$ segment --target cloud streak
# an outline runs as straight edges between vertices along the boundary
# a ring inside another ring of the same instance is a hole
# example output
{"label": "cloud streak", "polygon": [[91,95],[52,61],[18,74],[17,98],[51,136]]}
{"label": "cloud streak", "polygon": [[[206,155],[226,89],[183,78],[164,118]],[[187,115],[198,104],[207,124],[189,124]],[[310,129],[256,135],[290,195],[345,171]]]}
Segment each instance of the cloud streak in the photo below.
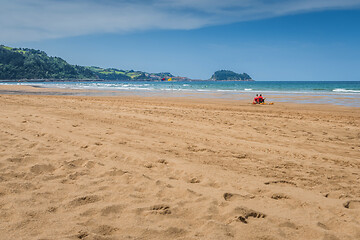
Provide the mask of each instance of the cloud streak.
{"label": "cloud streak", "polygon": [[0,15],[0,40],[7,42],[28,41],[77,36],[89,34],[108,33],[124,33],[136,31],[159,29],[195,29],[207,26],[275,17],[306,12],[334,9],[348,9],[360,7],[360,0],[241,0],[199,0],[195,1],[191,0],[105,0],[101,1],[91,0],[1,0]]}

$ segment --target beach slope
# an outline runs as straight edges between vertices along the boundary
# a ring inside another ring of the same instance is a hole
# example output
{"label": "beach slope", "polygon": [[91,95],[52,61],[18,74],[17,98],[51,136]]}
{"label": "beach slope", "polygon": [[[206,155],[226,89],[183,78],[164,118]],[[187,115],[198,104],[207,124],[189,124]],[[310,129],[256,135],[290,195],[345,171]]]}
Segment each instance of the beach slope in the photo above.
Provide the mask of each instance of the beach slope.
{"label": "beach slope", "polygon": [[1,239],[329,239],[360,239],[360,109],[325,105],[280,104],[259,106],[243,102],[215,100],[174,98],[45,96],[34,95],[0,95],[0,225]]}

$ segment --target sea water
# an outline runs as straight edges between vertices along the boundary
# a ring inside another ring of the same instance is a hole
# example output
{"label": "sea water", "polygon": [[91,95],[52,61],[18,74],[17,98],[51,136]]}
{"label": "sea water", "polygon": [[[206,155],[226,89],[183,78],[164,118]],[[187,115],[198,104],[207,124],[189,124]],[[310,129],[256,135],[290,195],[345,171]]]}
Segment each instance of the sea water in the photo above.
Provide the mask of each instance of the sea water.
{"label": "sea water", "polygon": [[50,82],[2,83],[3,84],[8,84],[29,85],[41,87],[50,87],[89,90],[101,90],[101,95],[115,95],[130,94],[156,96],[172,96],[203,97],[233,99],[243,100],[244,99],[251,99],[256,94],[263,94],[263,96],[272,98],[278,102],[320,103],[360,107],[360,81],[248,81],[173,81],[169,82],[155,81],[66,81],[62,82]]}

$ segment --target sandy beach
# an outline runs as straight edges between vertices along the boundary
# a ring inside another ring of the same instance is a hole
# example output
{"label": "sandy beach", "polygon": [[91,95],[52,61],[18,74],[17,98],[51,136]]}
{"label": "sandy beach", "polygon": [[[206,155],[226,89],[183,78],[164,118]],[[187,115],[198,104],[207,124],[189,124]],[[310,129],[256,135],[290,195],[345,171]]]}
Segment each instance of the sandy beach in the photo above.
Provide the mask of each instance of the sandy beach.
{"label": "sandy beach", "polygon": [[[14,95],[0,94],[0,239],[225,239],[317,239],[321,240],[360,239],[360,108],[327,105],[282,103],[271,105],[253,105],[248,102],[212,99],[158,98],[125,96],[107,97],[69,96],[50,96],[45,93],[54,90],[38,90],[46,95]],[[22,91],[29,94],[34,88],[27,86],[0,86],[1,91]]]}

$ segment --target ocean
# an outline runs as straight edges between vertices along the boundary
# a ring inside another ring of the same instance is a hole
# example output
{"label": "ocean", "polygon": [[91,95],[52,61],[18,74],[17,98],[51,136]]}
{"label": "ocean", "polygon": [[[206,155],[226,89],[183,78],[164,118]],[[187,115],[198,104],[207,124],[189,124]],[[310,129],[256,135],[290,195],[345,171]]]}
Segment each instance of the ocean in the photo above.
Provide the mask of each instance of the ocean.
{"label": "ocean", "polygon": [[172,96],[206,98],[217,98],[241,100],[248,99],[252,102],[252,97],[256,94],[261,94],[268,99],[266,101],[281,102],[310,103],[342,105],[360,107],[360,81],[255,81],[251,82],[235,81],[173,81],[169,82],[151,81],[67,81],[63,82],[42,82],[0,83],[4,84],[30,85],[40,87],[62,88],[88,90],[101,90],[101,93],[85,93],[88,95],[127,95],[162,96]]}

